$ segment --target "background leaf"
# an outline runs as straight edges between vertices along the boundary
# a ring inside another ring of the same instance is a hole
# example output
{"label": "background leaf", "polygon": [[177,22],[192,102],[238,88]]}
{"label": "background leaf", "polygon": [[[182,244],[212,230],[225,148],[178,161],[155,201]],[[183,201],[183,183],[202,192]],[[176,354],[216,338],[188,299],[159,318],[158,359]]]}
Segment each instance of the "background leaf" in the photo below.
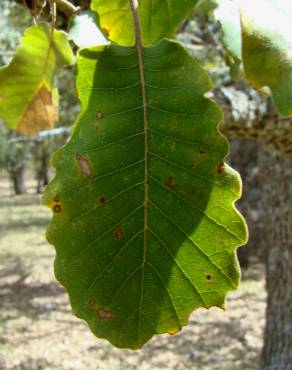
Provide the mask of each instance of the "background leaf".
{"label": "background leaf", "polygon": [[[117,46],[81,50],[78,62],[78,90],[82,105],[82,109],[69,143],[54,155],[52,163],[56,168],[56,177],[45,191],[44,204],[53,209],[54,215],[47,232],[48,241],[56,246],[57,257],[55,263],[56,277],[68,290],[74,313],[87,321],[94,334],[107,339],[117,347],[139,348],[156,333],[177,333],[188,321],[189,314],[196,308],[216,306],[224,307],[226,293],[238,286],[239,272],[235,249],[246,242],[246,226],[232,203],[240,196],[241,186],[238,174],[223,162],[228,152],[228,144],[216,128],[223,115],[213,102],[203,96],[210,87],[210,81],[201,68],[178,43],[164,41],[154,47],[143,49],[145,84],[140,77],[136,49]],[[146,94],[147,103],[146,116],[143,107],[142,91]]]}
{"label": "background leaf", "polygon": [[245,0],[241,2],[241,13],[243,52],[242,51],[245,74],[246,79],[255,87],[260,88],[267,86],[271,89],[273,99],[279,113],[285,116],[292,115],[292,34],[291,30],[292,8],[292,3],[285,0]]}
{"label": "background leaf", "polygon": [[[143,45],[152,45],[165,37],[170,37],[174,35],[177,28],[181,21],[188,16],[188,15],[195,6],[198,0],[180,0],[178,7],[177,0],[139,0],[139,13],[142,27]],[[121,45],[128,46],[134,45],[134,31],[131,11],[130,10],[129,0],[92,0],[91,8],[99,14],[101,26],[108,35],[109,39]]]}
{"label": "background leaf", "polygon": [[222,39],[224,45],[227,50],[228,54],[227,62],[230,67],[231,73],[233,79],[238,79],[240,72],[240,68],[242,57],[242,42],[241,31],[240,16],[239,5],[237,0],[217,0],[217,7],[214,12],[216,19],[220,22],[222,29],[223,36]]}
{"label": "background leaf", "polygon": [[229,54],[233,59],[231,64],[233,76],[237,78],[241,61],[243,62],[244,76],[254,88],[259,90],[268,87],[271,91],[274,102],[279,113],[285,116],[292,115],[292,37],[291,30],[292,8],[292,3],[285,0],[218,0],[218,7],[214,14],[222,25],[223,33],[223,40]]}
{"label": "background leaf", "polygon": [[81,13],[75,16],[71,19],[69,23],[68,38],[69,40],[73,40],[76,45],[80,48],[85,48],[93,46],[99,46],[109,44],[109,42],[100,30],[98,26],[98,19],[96,12],[90,10]]}
{"label": "background leaf", "polygon": [[41,23],[26,30],[20,46],[16,49],[16,54],[9,65],[0,69],[0,116],[8,127],[15,129],[22,133],[34,133],[41,130],[50,129],[58,118],[58,97],[57,90],[55,86],[55,80],[57,68],[69,64],[73,64],[74,58],[65,33],[61,31],[54,31],[52,39],[50,27],[47,23]]}

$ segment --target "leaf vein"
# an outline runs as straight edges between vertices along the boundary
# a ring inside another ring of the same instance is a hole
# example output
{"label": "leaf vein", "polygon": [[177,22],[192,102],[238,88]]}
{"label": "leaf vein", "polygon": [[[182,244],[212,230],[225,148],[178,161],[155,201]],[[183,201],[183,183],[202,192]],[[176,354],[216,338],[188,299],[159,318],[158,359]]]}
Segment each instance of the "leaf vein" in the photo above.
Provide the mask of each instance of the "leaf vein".
{"label": "leaf vein", "polygon": [[[170,140],[174,142],[177,142],[182,144],[191,145],[193,146],[194,145],[204,146],[206,148],[214,151],[214,147],[212,147],[212,148],[204,143],[195,141],[191,141],[187,140],[179,139],[170,135],[168,135],[159,131],[155,129],[149,128],[149,131],[155,134]],[[214,152],[220,154],[219,150]],[[216,158],[212,156],[212,158],[216,159]]]}
{"label": "leaf vein", "polygon": [[[137,161],[130,164],[124,167],[120,168],[116,170],[111,171],[101,175],[96,176],[91,178],[91,181],[95,181],[101,179],[101,178],[105,178],[112,175],[125,171],[131,168],[135,167],[140,164],[144,162],[144,159]],[[61,194],[66,194],[70,191],[77,189],[80,190],[84,185],[88,184],[88,181],[84,181],[83,183],[66,188]]]}
{"label": "leaf vein", "polygon": [[225,277],[229,282],[231,286],[235,289],[237,288],[232,281],[210,257],[200,248],[198,244],[196,244],[192,238],[175,222],[165,213],[162,210],[158,205],[151,201],[149,201],[155,209],[157,209],[160,213],[162,215],[182,233],[183,235],[187,237],[187,238],[208,261]]}
{"label": "leaf vein", "polygon": [[142,83],[139,81],[133,84],[121,87],[96,87],[80,88],[79,91],[90,91],[94,90],[109,91],[115,91],[131,89],[131,88],[139,86]]}
{"label": "leaf vein", "polygon": [[238,196],[234,191],[220,183],[216,181],[211,181],[206,177],[197,173],[193,172],[187,168],[175,162],[169,160],[156,153],[152,152],[149,152],[149,154],[171,165],[179,168],[196,177],[200,178],[204,181],[211,184],[215,184],[225,189],[230,192],[237,197]]}
{"label": "leaf vein", "polygon": [[82,248],[76,253],[72,256],[70,258],[67,262],[68,264],[75,258],[89,249],[92,245],[100,240],[105,236],[109,234],[110,232],[115,230],[120,224],[124,222],[137,212],[139,209],[143,208],[143,204],[142,204],[129,213],[124,217],[117,223],[109,229],[96,237],[95,239],[90,242],[83,248]]}
{"label": "leaf vein", "polygon": [[196,287],[182,267],[179,264],[171,252],[169,248],[163,240],[151,229],[148,230],[153,234],[153,235],[161,244],[170,256],[176,265],[183,275],[185,277],[192,288],[199,297],[204,307],[207,307],[206,303],[201,295],[201,294]]}
{"label": "leaf vein", "polygon": [[200,115],[196,114],[191,114],[175,112],[164,109],[162,109],[157,107],[151,106],[153,105],[148,105],[148,109],[149,108],[156,111],[169,114],[177,116],[192,117],[200,117]]}
{"label": "leaf vein", "polygon": [[106,264],[102,270],[96,277],[89,287],[85,289],[85,293],[89,291],[89,290],[93,288],[99,279],[103,274],[116,260],[119,256],[126,248],[128,246],[141,234],[145,231],[144,230],[143,228],[142,230],[138,231],[135,235],[130,238],[114,256],[111,261],[110,261],[107,263]]}
{"label": "leaf vein", "polygon": [[169,188],[156,178],[153,176],[149,176],[149,178],[150,178],[160,186],[166,190],[170,193],[173,194],[185,203],[205,216],[208,220],[227,231],[230,234],[240,242],[243,242],[243,240],[239,239],[237,235],[232,232],[229,228],[224,225],[220,224],[217,220],[214,219],[210,216],[204,211],[198,207],[197,207],[192,203],[186,199],[181,196],[178,192],[173,189],[170,190]]}
{"label": "leaf vein", "polygon": [[[78,219],[86,215],[95,210],[105,206],[105,204],[98,204],[93,207],[86,210],[82,213],[71,219],[66,223],[63,225],[65,226],[69,224],[71,224]],[[108,204],[115,199],[124,194],[144,184],[144,182],[139,182],[127,188],[122,190],[121,192],[117,193],[110,198],[108,199],[106,204]]]}
{"label": "leaf vein", "polygon": [[157,269],[153,264],[148,261],[144,262],[154,271],[160,280],[163,286],[166,291],[172,306],[174,312],[179,326],[181,329],[181,324],[179,315],[178,314],[177,309],[174,303],[173,298],[170,293],[168,288],[164,280],[161,275]]}
{"label": "leaf vein", "polygon": [[116,144],[121,143],[125,141],[127,141],[133,138],[144,135],[144,132],[138,132],[140,133],[136,133],[123,138],[118,139],[103,145],[95,147],[85,151],[80,152],[83,154],[85,154],[87,153],[99,151]]}
{"label": "leaf vein", "polygon": [[[124,287],[133,276],[141,269],[142,269],[143,265],[141,263],[135,270],[131,272],[128,276],[123,282],[113,296],[110,302],[109,306],[112,307],[113,304],[115,300],[123,289]],[[140,310],[138,309],[137,309],[136,312]]]}

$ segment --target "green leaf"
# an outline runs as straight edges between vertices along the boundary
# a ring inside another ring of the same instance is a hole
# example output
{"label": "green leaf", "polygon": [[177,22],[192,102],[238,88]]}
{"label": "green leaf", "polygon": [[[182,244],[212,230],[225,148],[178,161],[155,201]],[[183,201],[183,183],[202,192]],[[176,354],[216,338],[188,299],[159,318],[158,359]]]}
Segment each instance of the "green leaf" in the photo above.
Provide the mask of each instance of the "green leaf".
{"label": "green leaf", "polygon": [[[181,21],[188,16],[191,11],[199,0],[180,0],[178,7],[177,0],[139,0],[139,10],[142,29],[143,45],[152,45],[165,37],[170,37],[174,35],[177,28]],[[109,39],[121,45],[128,46],[134,45],[134,30],[129,0],[92,0],[91,8],[99,14],[100,22],[103,29],[108,35]]]}
{"label": "green leaf", "polygon": [[241,24],[240,26],[240,15],[238,2],[233,0],[217,0],[217,7],[214,12],[215,18],[220,22],[222,29],[223,35],[222,40],[225,47],[228,53],[226,62],[230,67],[231,74],[233,79],[238,79],[240,72],[240,68],[242,57],[241,50],[242,52]]}
{"label": "green leaf", "polygon": [[85,11],[75,16],[70,20],[69,24],[68,39],[73,40],[76,45],[80,48],[87,48],[93,46],[98,46],[105,45],[109,44],[109,42],[100,30],[98,26],[98,19],[96,12],[92,11]]}
{"label": "green leaf", "polygon": [[8,127],[15,129],[22,133],[34,133],[41,130],[50,129],[58,118],[58,94],[55,85],[55,80],[57,68],[69,64],[73,64],[74,60],[73,55],[64,32],[55,30],[52,37],[50,26],[45,23],[41,23],[26,30],[20,46],[16,49],[16,54],[8,66],[0,68],[0,118],[2,118]]}
{"label": "green leaf", "polygon": [[224,43],[231,56],[235,59],[232,64],[233,72],[237,76],[241,60],[243,63],[244,75],[253,87],[259,90],[268,87],[271,91],[274,102],[279,113],[285,116],[292,115],[292,35],[290,29],[290,25],[292,17],[292,3],[285,0],[218,0],[218,7],[215,13],[223,28],[224,39]]}
{"label": "green leaf", "polygon": [[240,15],[239,11],[238,2],[233,0],[218,0],[218,5],[214,12],[216,18],[221,24],[223,31],[223,40],[225,45],[232,55],[238,59],[242,59],[241,52],[242,45],[241,38]]}
{"label": "green leaf", "polygon": [[246,229],[244,221],[234,207],[234,202],[241,194],[241,184],[238,174],[223,162],[228,152],[228,144],[216,127],[223,117],[216,104],[203,96],[211,87],[209,78],[198,64],[175,42],[163,41],[156,46],[142,49],[140,54],[134,49],[114,45],[103,48],[84,49],[79,53],[77,86],[82,105],[82,109],[69,143],[54,155],[52,162],[57,175],[45,191],[44,202],[55,213],[47,231],[47,240],[55,246],[57,254],[55,265],[56,277],[68,290],[74,314],[87,321],[95,336],[108,339],[114,346],[138,349],[156,333],[175,333],[187,324],[190,313],[196,308],[213,306],[224,307],[227,292],[236,288],[239,280],[239,271],[235,249],[246,242]]}
{"label": "green leaf", "polygon": [[279,113],[285,116],[292,115],[292,35],[291,30],[292,8],[292,3],[285,0],[244,0],[241,4],[241,16],[243,47],[243,61],[246,79],[256,88],[269,87],[272,93],[272,96]]}
{"label": "green leaf", "polygon": [[212,16],[217,6],[217,0],[199,0],[197,3],[195,11],[197,15],[201,18],[201,17],[205,17]]}

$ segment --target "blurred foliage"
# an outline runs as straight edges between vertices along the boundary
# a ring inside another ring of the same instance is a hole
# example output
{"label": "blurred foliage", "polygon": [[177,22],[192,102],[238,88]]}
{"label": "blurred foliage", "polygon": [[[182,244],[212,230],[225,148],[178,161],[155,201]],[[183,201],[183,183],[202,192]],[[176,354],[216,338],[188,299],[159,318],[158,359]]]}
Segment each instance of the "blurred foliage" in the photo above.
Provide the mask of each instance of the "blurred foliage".
{"label": "blurred foliage", "polygon": [[215,9],[217,5],[217,0],[200,0],[197,5],[196,8],[196,13],[201,19],[206,18],[207,22],[208,21],[210,16],[212,16],[212,13]]}
{"label": "blurred foliage", "polygon": [[197,59],[200,64],[206,69],[213,82],[215,87],[224,84],[231,82],[232,78],[230,69],[226,64],[227,55],[222,43],[221,27],[214,17],[214,11],[216,7],[216,0],[201,0],[198,4],[194,13],[190,19],[186,21],[177,38],[188,50],[193,57]]}
{"label": "blurred foliage", "polygon": [[[2,126],[0,120],[0,167],[9,171],[19,165],[26,164],[28,160],[33,160],[36,171],[43,153],[49,155],[58,147],[64,143],[64,139],[60,138],[60,140],[54,137],[50,138],[49,144],[48,139],[44,139],[43,142],[33,140],[21,140],[21,136]],[[31,16],[28,10],[22,5],[10,0],[1,0],[0,5],[0,65],[8,64],[15,50],[24,31],[32,22]],[[69,67],[62,70],[58,76],[58,80],[60,99],[60,117],[56,126],[71,126],[79,110],[79,105],[75,90],[75,81],[74,68]],[[19,141],[12,141],[17,138]]]}
{"label": "blurred foliage", "polygon": [[[8,63],[13,55],[15,50],[24,31],[32,22],[32,18],[28,10],[22,5],[10,0],[1,0],[0,5],[0,66]],[[56,127],[63,126],[71,126],[75,119],[79,111],[79,105],[75,90],[75,79],[74,68],[69,67],[60,71],[58,75],[58,83],[60,99],[60,117]],[[86,2],[83,3],[86,7]]]}
{"label": "blurred foliage", "polygon": [[32,146],[32,143],[27,141],[23,142],[12,140],[17,137],[14,131],[8,129],[2,125],[0,127],[0,168],[5,169],[9,172],[7,173],[15,172],[24,165],[30,157],[31,150]]}
{"label": "blurred foliage", "polygon": [[31,23],[31,17],[28,11],[22,6],[12,1],[8,0],[1,0],[0,5],[0,66],[8,63],[14,51],[19,43],[19,39],[24,31]]}
{"label": "blurred foliage", "polygon": [[50,176],[49,169],[49,160],[53,152],[67,141],[68,135],[68,131],[64,130],[57,134],[51,134],[51,131],[43,132],[39,135],[30,137],[18,135],[14,131],[7,128],[0,122],[0,168],[6,171],[12,180],[18,172],[23,171],[28,167],[34,174],[37,181],[37,192],[41,191],[43,186],[47,185]]}
{"label": "blurred foliage", "polygon": [[75,85],[75,67],[68,67],[61,70],[58,74],[57,81],[59,92],[60,99],[59,100],[59,122],[54,126],[58,127],[63,126],[71,126],[75,120],[80,108],[79,103],[76,92]]}
{"label": "blurred foliage", "polygon": [[[58,147],[64,144],[68,135],[64,135],[48,137],[29,137],[25,139],[20,135],[6,128],[0,120],[0,168],[5,169],[11,177],[16,172],[24,166],[30,166],[37,177],[41,176],[41,169],[43,164]],[[32,19],[28,10],[23,6],[13,1],[5,0],[1,0],[0,5],[0,65],[8,64],[15,50],[24,31],[32,23]],[[58,76],[58,81],[60,100],[60,115],[59,120],[56,126],[71,126],[79,110],[79,105],[75,90],[75,81],[74,68],[69,67],[62,70]]]}

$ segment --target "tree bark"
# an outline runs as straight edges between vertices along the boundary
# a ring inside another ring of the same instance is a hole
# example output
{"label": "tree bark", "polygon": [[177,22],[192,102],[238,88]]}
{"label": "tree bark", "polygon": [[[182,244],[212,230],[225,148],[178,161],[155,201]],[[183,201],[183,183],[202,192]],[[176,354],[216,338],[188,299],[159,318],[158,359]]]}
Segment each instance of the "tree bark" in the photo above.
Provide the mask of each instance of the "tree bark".
{"label": "tree bark", "polygon": [[265,221],[267,237],[264,239],[268,247],[266,284],[268,293],[266,315],[266,325],[264,337],[264,345],[261,358],[260,370],[292,370],[292,171],[292,153],[279,155],[263,149],[260,153],[260,166],[262,173],[262,181],[263,191],[262,206],[265,211]]}
{"label": "tree bark", "polygon": [[260,370],[292,370],[292,120],[279,117],[274,113],[271,101],[245,86],[239,90],[234,86],[226,86],[215,90],[215,98],[224,109],[225,120],[221,128],[225,135],[231,139],[250,139],[259,140],[262,144],[258,152],[259,159],[258,170],[261,175],[259,181],[261,192],[260,196],[262,200],[260,206],[264,228],[264,232],[260,233],[262,240],[258,244],[263,244],[266,251],[266,281],[267,295],[266,324],[264,336],[264,342],[260,364]]}
{"label": "tree bark", "polygon": [[9,171],[13,186],[15,194],[16,195],[26,194],[25,177],[25,165],[23,164],[24,165],[20,165],[15,169],[13,169]]}
{"label": "tree bark", "polygon": [[257,140],[264,142],[265,146],[280,153],[292,153],[292,119],[280,117],[274,110],[274,106],[271,100],[261,95],[242,82],[237,85],[225,86],[214,89],[213,97],[219,104],[223,110],[225,118],[220,128],[223,133],[230,139],[247,140]]}
{"label": "tree bark", "polygon": [[40,166],[36,171],[37,187],[36,191],[38,195],[39,194],[41,193],[44,186],[48,185],[49,181],[49,162],[50,154],[45,151],[44,151],[40,160]]}

